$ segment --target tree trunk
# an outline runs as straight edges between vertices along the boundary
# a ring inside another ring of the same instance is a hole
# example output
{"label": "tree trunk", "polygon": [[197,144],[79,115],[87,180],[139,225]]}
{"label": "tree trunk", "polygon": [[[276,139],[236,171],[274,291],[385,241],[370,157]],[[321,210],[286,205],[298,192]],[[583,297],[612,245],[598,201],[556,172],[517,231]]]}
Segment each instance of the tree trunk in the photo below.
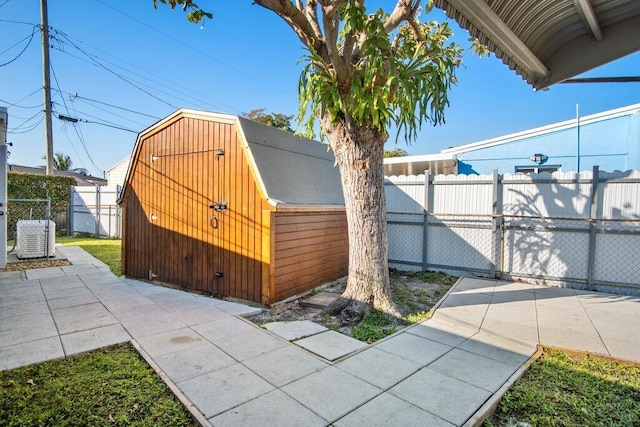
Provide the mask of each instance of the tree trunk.
{"label": "tree trunk", "polygon": [[[349,239],[349,266],[347,287],[342,297],[350,300],[349,308],[357,310],[357,305],[367,305],[399,318],[397,310],[391,299],[388,266],[388,253],[386,207],[384,191],[383,150],[387,135],[372,127],[353,125],[348,125],[343,122],[332,123],[324,116],[321,123],[334,152],[341,176],[346,209]],[[343,301],[343,306],[348,305]]]}

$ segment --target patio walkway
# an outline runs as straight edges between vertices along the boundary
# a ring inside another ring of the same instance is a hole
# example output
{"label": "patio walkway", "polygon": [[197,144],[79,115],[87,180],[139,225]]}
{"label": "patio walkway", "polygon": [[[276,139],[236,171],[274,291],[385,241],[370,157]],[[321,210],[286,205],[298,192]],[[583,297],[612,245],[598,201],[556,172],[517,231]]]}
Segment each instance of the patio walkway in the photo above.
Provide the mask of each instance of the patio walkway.
{"label": "patio walkway", "polygon": [[25,280],[0,275],[0,371],[62,357],[116,343],[132,341],[171,382],[176,393],[191,404],[202,421],[218,425],[295,425],[314,426],[397,425],[444,426],[472,424],[495,393],[514,376],[535,352],[537,343],[594,352],[640,362],[640,298],[543,287],[528,284],[466,278],[458,282],[430,320],[402,331],[382,341],[331,362],[283,338],[287,331],[268,332],[240,318],[256,312],[256,308],[113,276],[106,266],[77,247],[57,247],[74,265],[27,271]]}

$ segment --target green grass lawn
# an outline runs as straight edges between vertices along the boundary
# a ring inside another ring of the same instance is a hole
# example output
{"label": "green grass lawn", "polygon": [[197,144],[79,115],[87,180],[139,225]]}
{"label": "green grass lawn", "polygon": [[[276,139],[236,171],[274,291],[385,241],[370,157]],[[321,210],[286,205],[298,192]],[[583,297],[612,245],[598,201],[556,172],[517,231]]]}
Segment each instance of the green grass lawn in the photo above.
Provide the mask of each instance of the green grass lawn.
{"label": "green grass lawn", "polygon": [[561,351],[545,349],[544,353],[503,397],[493,417],[485,422],[486,426],[640,426],[640,366],[586,355],[567,355]]}
{"label": "green grass lawn", "polygon": [[65,246],[79,246],[96,258],[107,264],[112,272],[117,276],[122,276],[121,261],[121,250],[122,244],[121,240],[111,239],[104,239],[88,237],[66,237],[56,237],[56,243],[60,243]]}
{"label": "green grass lawn", "polygon": [[170,391],[164,383],[129,343],[75,356],[64,360],[57,360],[7,371],[0,372],[0,426],[100,426],[104,425],[135,426],[198,426],[184,407]]}

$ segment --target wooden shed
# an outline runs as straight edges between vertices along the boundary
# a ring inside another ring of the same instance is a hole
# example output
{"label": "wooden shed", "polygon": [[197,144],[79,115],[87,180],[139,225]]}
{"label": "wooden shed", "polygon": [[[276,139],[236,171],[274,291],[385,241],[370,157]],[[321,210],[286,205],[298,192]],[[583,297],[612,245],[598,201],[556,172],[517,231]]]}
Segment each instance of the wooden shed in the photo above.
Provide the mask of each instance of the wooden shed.
{"label": "wooden shed", "polygon": [[119,204],[123,209],[123,271],[126,276],[176,285],[186,289],[222,297],[231,297],[268,305],[346,275],[348,267],[348,235],[340,177],[333,155],[326,145],[237,116],[182,109],[155,124],[139,134]]}

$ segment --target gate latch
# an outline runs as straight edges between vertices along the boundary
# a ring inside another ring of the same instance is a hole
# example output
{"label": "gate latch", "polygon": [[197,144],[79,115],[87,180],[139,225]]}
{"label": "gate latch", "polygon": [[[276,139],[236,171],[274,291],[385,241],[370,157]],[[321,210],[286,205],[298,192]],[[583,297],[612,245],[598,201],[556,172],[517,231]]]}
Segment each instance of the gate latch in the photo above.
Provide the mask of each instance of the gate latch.
{"label": "gate latch", "polygon": [[215,202],[214,204],[210,205],[210,208],[215,210],[217,212],[223,212],[227,210],[227,202]]}

